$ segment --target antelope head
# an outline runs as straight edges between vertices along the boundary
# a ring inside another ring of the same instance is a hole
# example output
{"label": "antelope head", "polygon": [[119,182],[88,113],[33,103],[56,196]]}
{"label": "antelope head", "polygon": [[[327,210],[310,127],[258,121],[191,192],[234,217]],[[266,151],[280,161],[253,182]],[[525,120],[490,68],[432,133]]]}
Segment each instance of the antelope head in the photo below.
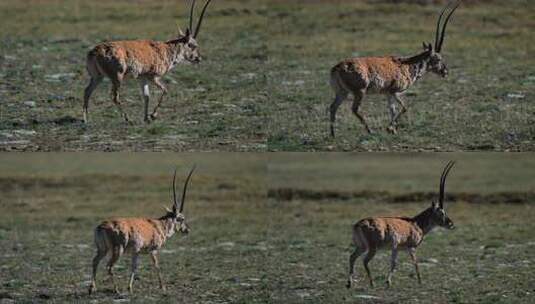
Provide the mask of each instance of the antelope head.
{"label": "antelope head", "polygon": [[195,169],[195,165],[189,173],[186,180],[183,189],[181,201],[177,201],[176,190],[176,168],[174,174],[172,188],[173,186],[173,204],[171,209],[167,209],[167,213],[163,218],[172,220],[173,229],[169,233],[179,232],[185,234],[190,233],[190,228],[187,223],[185,216],[183,213],[185,202],[186,193],[189,182],[193,172]]}
{"label": "antelope head", "polygon": [[448,216],[444,208],[444,194],[445,184],[446,178],[450,170],[456,162],[450,161],[446,166],[443,171],[440,181],[439,192],[439,202],[433,201],[431,207],[429,208],[430,220],[434,225],[443,227],[449,229],[454,229],[455,227],[453,222]]}
{"label": "antelope head", "polygon": [[198,21],[194,30],[193,27],[193,16],[195,5],[195,0],[193,0],[190,11],[189,26],[184,33],[179,27],[178,29],[178,34],[176,38],[172,40],[167,41],[168,44],[173,44],[178,46],[178,50],[176,54],[175,53],[174,64],[176,64],[185,61],[191,63],[197,64],[201,62],[202,58],[200,54],[199,46],[196,39],[198,36],[206,10],[211,1],[212,0],[207,0],[202,10]]}
{"label": "antelope head", "polygon": [[459,0],[455,5],[450,11],[445,20],[442,26],[442,30],[440,32],[440,27],[443,15],[450,6],[451,2],[443,9],[438,19],[436,28],[435,43],[433,47],[430,43],[423,42],[423,46],[424,50],[428,57],[427,66],[427,71],[430,71],[444,78],[448,76],[448,69],[441,54],[442,46],[444,41],[446,30],[447,25],[452,15],[460,4]]}

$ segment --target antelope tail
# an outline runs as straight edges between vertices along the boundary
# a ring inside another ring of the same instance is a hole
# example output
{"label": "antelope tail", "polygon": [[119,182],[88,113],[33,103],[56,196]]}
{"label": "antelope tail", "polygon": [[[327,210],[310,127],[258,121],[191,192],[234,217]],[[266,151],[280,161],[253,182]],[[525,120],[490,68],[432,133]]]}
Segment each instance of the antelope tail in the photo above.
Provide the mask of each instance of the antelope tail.
{"label": "antelope tail", "polygon": [[361,226],[358,223],[353,226],[352,241],[354,245],[360,248],[364,249],[368,248],[368,243],[362,230]]}
{"label": "antelope tail", "polygon": [[100,225],[95,229],[94,236],[94,240],[98,251],[102,252],[106,252],[110,249],[112,248],[112,243],[108,236],[106,229],[102,227]]}
{"label": "antelope tail", "polygon": [[343,67],[339,64],[338,64],[331,69],[330,76],[330,84],[333,89],[336,93],[341,92],[345,92],[347,93],[352,92],[347,86],[344,81],[341,77],[341,73],[343,72]]}
{"label": "antelope tail", "polygon": [[98,53],[97,49],[92,49],[92,50],[88,52],[87,57],[86,64],[87,72],[88,72],[90,76],[103,76],[108,75],[100,62],[101,58]]}

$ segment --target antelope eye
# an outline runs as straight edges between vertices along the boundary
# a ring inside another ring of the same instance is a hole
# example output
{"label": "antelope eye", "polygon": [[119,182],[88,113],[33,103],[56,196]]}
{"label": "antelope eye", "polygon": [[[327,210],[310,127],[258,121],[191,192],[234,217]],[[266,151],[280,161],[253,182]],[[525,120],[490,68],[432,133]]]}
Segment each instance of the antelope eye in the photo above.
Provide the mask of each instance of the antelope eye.
{"label": "antelope eye", "polygon": [[194,44],[190,43],[188,43],[188,47],[192,49],[195,49],[196,47]]}

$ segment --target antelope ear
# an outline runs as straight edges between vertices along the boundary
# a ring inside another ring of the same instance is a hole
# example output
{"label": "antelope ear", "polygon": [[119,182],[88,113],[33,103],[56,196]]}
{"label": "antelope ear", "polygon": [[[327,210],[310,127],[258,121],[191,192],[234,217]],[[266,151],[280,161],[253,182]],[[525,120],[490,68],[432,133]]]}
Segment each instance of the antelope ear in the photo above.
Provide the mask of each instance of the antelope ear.
{"label": "antelope ear", "polygon": [[184,36],[188,37],[188,39],[191,35],[191,31],[188,27],[186,30],[186,32]]}
{"label": "antelope ear", "polygon": [[423,42],[422,45],[424,50],[427,51],[432,51],[432,45],[429,43]]}

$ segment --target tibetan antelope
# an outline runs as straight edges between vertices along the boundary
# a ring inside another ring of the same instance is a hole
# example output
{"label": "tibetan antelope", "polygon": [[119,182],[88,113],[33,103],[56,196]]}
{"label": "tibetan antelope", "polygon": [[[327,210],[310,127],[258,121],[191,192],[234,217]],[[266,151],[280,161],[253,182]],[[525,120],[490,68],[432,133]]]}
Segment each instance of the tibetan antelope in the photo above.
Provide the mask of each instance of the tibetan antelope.
{"label": "tibetan antelope", "polygon": [[172,209],[167,209],[167,213],[163,216],[157,219],[143,218],[114,218],[104,221],[96,227],[94,235],[97,252],[92,262],[92,277],[91,284],[89,288],[89,295],[96,290],[96,276],[99,263],[108,253],[112,253],[107,265],[108,273],[111,278],[116,293],[120,293],[114,279],[113,268],[114,265],[125,251],[131,252],[132,256],[131,269],[131,273],[128,286],[131,294],[133,291],[133,282],[137,271],[139,254],[148,252],[157,271],[160,287],[161,289],[165,290],[165,288],[160,271],[158,256],[158,251],[175,232],[180,232],[184,234],[189,233],[190,229],[186,222],[183,212],[187,187],[195,167],[193,167],[187,177],[183,188],[182,197],[180,204],[177,200],[175,183],[176,179],[176,169],[173,178],[173,202]]}
{"label": "tibetan antelope", "polygon": [[[334,128],[336,113],[340,105],[351,93],[354,97],[352,111],[364,126],[369,134],[373,132],[368,125],[363,114],[358,112],[365,94],[386,94],[388,98],[388,106],[390,114],[390,123],[387,129],[390,133],[397,133],[396,127],[398,119],[407,109],[405,103],[401,97],[402,93],[408,89],[427,72],[432,72],[445,78],[449,74],[441,53],[447,25],[450,18],[461,2],[458,1],[444,21],[441,32],[439,31],[443,15],[449,6],[451,2],[442,10],[437,23],[434,47],[429,43],[423,43],[424,52],[408,57],[389,56],[377,57],[359,57],[347,59],[340,62],[331,69],[330,78],[330,84],[335,93],[335,97],[330,107],[330,127],[331,137],[335,136]],[[396,112],[396,102],[400,105],[401,109]]]}
{"label": "tibetan antelope", "polygon": [[[148,40],[114,41],[101,43],[93,48],[87,55],[87,70],[91,78],[89,83],[84,92],[83,118],[84,122],[88,123],[88,112],[89,100],[93,92],[105,77],[110,78],[112,85],[112,100],[125,120],[129,123],[129,118],[123,108],[119,99],[119,90],[125,76],[129,75],[138,79],[141,88],[144,101],[144,121],[148,123],[157,117],[159,108],[168,91],[160,79],[177,64],[188,63],[198,64],[201,60],[199,46],[196,40],[199,32],[206,9],[211,0],[207,0],[202,10],[195,30],[193,30],[193,16],[195,0],[193,0],[190,12],[189,26],[184,33],[178,28],[178,36],[165,42]],[[163,92],[149,117],[149,83],[153,83]]]}
{"label": "tibetan antelope", "polygon": [[371,286],[374,286],[373,280],[368,265],[378,249],[387,248],[391,248],[391,263],[390,270],[387,277],[387,283],[390,287],[392,280],[392,276],[396,266],[398,248],[406,248],[414,265],[419,284],[422,284],[416,257],[416,249],[422,242],[426,234],[439,225],[448,229],[454,229],[454,225],[451,219],[447,215],[443,205],[444,199],[444,191],[446,178],[450,170],[453,166],[455,162],[451,161],[445,167],[440,180],[439,193],[439,202],[433,201],[430,207],[413,217],[375,217],[363,219],[354,224],[352,231],[352,240],[357,249],[350,255],[349,262],[349,276],[346,287],[350,289],[353,278],[354,268],[354,263],[358,257],[364,254],[363,263],[365,269]]}

